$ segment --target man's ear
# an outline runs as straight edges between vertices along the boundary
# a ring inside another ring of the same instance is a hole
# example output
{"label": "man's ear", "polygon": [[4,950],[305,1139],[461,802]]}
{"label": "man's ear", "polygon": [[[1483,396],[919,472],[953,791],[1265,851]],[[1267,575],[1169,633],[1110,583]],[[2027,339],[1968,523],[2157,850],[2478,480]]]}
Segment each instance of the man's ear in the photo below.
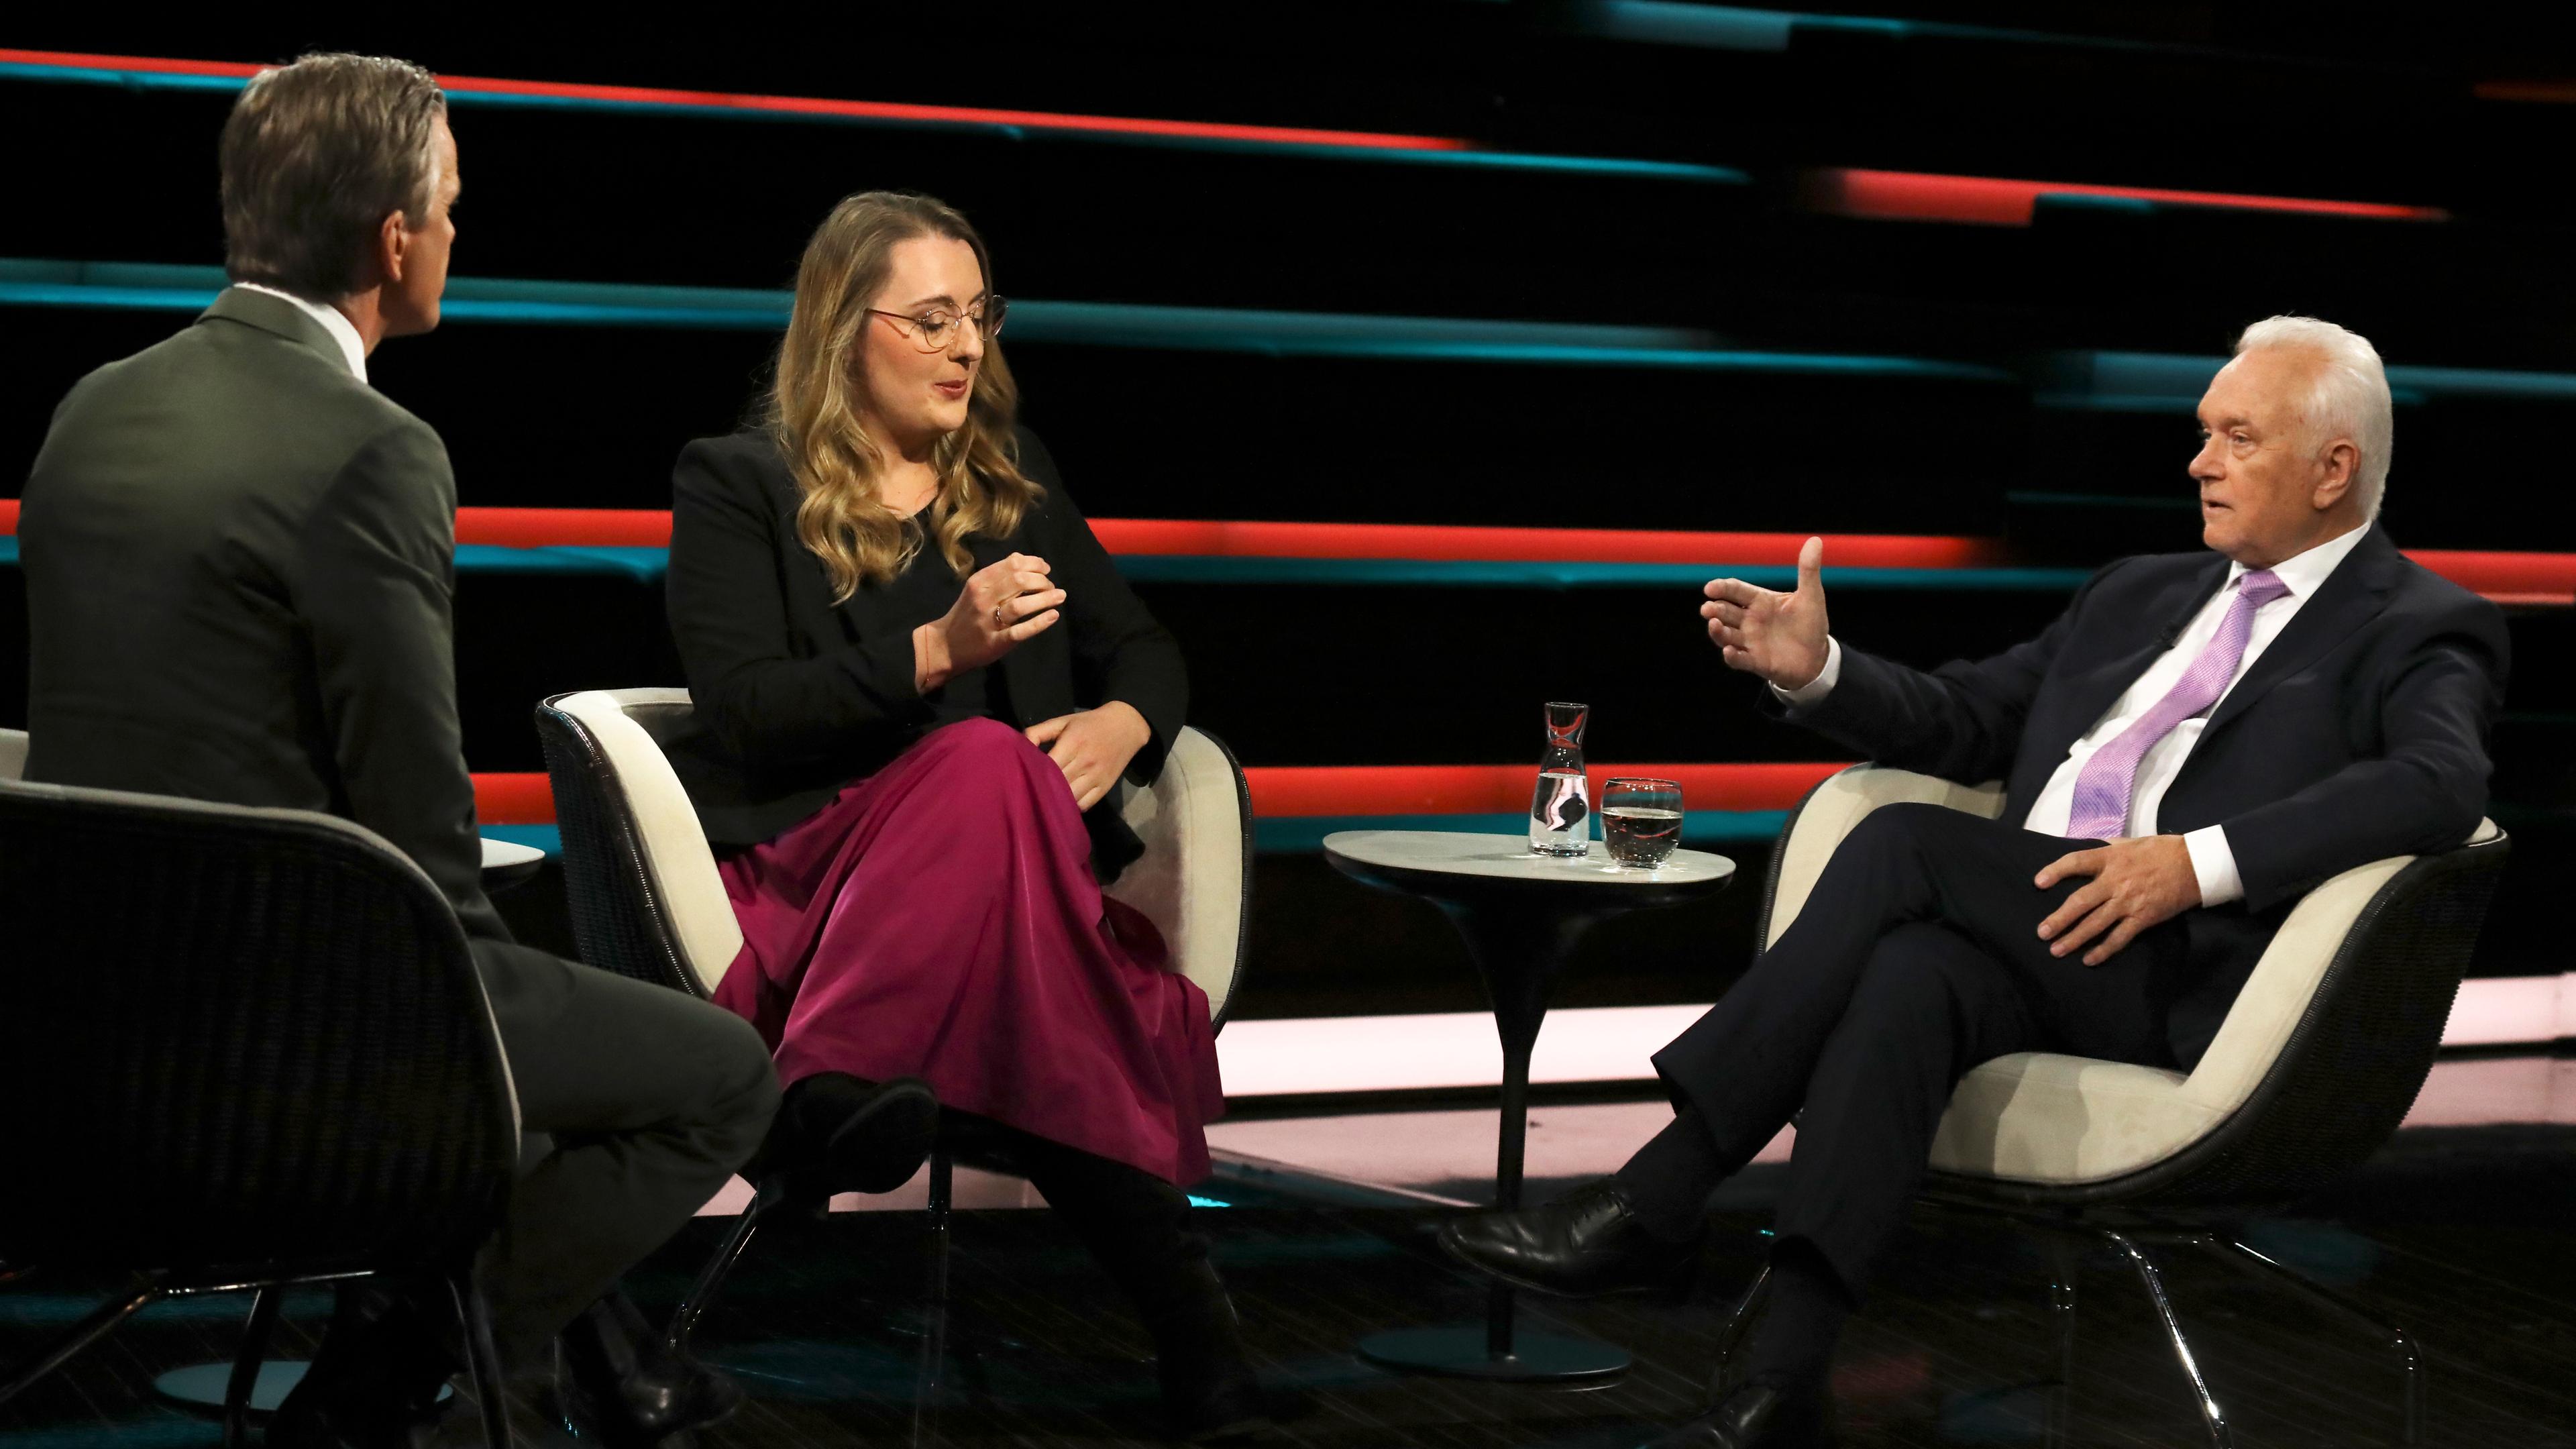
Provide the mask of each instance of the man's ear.
{"label": "man's ear", "polygon": [[2321,474],[2312,492],[2312,505],[2321,512],[2331,508],[2350,494],[2356,481],[2359,458],[2358,446],[2348,439],[2337,439],[2327,446],[2320,458]]}
{"label": "man's ear", "polygon": [[376,239],[375,263],[379,282],[399,285],[407,259],[409,241],[412,234],[403,212],[398,209],[387,214],[380,223]]}

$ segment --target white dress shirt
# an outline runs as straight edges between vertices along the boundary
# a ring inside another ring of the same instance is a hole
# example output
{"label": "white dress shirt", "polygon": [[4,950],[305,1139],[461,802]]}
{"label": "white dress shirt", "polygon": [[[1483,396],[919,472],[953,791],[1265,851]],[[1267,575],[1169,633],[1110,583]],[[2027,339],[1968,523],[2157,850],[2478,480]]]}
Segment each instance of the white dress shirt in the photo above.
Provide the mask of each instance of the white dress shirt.
{"label": "white dress shirt", "polygon": [[354,324],[335,308],[263,284],[235,281],[233,287],[279,298],[290,303],[320,323],[338,345],[356,379],[362,383],[368,382],[364,344]]}
{"label": "white dress shirt", "polygon": [[[2214,637],[2234,597],[2237,581],[2249,570],[2241,563],[2230,566],[2227,583],[2196,613],[2176,640],[2072,747],[2046,783],[2024,820],[2024,828],[2041,834],[2064,835],[2069,827],[2076,776],[2092,754],[2147,712],[2169,692]],[[2367,532],[2366,524],[2275,565],[2273,571],[2290,592],[2257,607],[2244,653],[2226,688],[2230,691]],[[2181,770],[2209,717],[2225,699],[2224,692],[2206,713],[2179,723],[2144,755],[2133,778],[2128,829],[2132,837],[2155,834],[2160,801]],[[2241,899],[2242,883],[2222,826],[2212,825],[2183,835],[2205,907]],[[1793,691],[1773,687],[1776,696],[1795,709],[1825,698],[1840,679],[1840,643],[1829,638],[1827,661],[1816,679]]]}

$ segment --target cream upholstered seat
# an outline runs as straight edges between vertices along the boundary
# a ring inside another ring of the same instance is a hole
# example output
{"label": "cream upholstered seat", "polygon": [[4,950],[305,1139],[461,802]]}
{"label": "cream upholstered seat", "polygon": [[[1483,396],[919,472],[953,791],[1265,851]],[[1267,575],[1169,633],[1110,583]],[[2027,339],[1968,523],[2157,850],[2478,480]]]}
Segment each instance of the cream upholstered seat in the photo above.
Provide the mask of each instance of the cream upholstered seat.
{"label": "cream upholstered seat", "polygon": [[[2360,1163],[2395,1131],[2427,1077],[2509,845],[2502,831],[2485,821],[2467,843],[2437,855],[2374,860],[2317,884],[2290,910],[2206,1052],[2189,1073],[2047,1053],[2016,1053],[1974,1066],[1956,1086],[1931,1149],[1932,1200],[2091,1234],[2125,1253],[2155,1299],[2183,1367],[2192,1375],[2213,1443],[2227,1444],[2227,1431],[2142,1245],[2157,1243],[2213,1247],[2264,1270],[2287,1271],[2205,1226],[2213,1215],[2288,1201]],[[1835,848],[1869,811],[1900,802],[1934,803],[1994,819],[2003,808],[2003,792],[1863,763],[1828,777],[1793,813],[1771,867],[1759,938],[1767,949],[1794,920]],[[2410,1340],[2390,1329],[2408,1361],[2408,1443],[2421,1423],[2421,1382]],[[2061,1351],[2071,1351],[2072,1279],[2061,1284]],[[2355,1307],[2292,1275],[2301,1291],[2367,1318]],[[1758,1298],[1759,1283],[1738,1311],[1738,1329]]]}
{"label": "cream upholstered seat", "polygon": [[11,780],[23,779],[29,739],[26,731],[0,729],[0,779]]}
{"label": "cream upholstered seat", "polygon": [[[586,963],[708,998],[739,953],[743,942],[702,827],[660,744],[688,721],[692,705],[683,689],[646,688],[560,694],[541,703],[536,716],[553,786],[576,942]],[[1247,943],[1252,816],[1246,782],[1231,753],[1213,735],[1185,727],[1171,744],[1159,775],[1145,788],[1121,781],[1121,811],[1145,849],[1106,892],[1153,920],[1169,948],[1169,964],[1202,988],[1219,1031],[1241,978]],[[787,1202],[783,1180],[768,1180],[673,1317],[668,1337],[682,1343],[769,1211]],[[929,1197],[934,1250],[934,1305],[944,1292],[951,1153],[946,1141],[932,1158]]]}

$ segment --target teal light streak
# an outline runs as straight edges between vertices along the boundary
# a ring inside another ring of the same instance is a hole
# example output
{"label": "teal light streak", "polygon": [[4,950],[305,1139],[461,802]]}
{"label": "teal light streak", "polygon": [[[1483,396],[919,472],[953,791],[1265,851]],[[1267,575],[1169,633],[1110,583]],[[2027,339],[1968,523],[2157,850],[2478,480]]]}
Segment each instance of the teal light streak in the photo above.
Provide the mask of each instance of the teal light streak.
{"label": "teal light streak", "polygon": [[[1698,329],[1135,305],[1032,299],[1013,302],[1010,335],[1012,342],[1142,348],[1255,355],[1678,370],[1842,377],[1890,377],[2011,384],[2015,375],[2000,368],[1937,359],[1725,349],[1716,336]],[[459,277],[448,283],[445,314],[464,323],[776,331],[786,322],[792,301],[785,291]],[[221,291],[226,280],[218,267],[0,258],[0,305],[199,311]]]}
{"label": "teal light streak", "polygon": [[[1256,850],[1273,854],[1307,854],[1320,852],[1325,836],[1345,830],[1412,830],[1517,835],[1527,832],[1528,815],[1476,813],[1291,817],[1258,817],[1255,821]],[[1685,845],[1748,845],[1775,840],[1786,826],[1787,811],[1686,811],[1682,840]]]}
{"label": "teal light streak", "polygon": [[540,850],[550,859],[560,859],[562,851],[559,825],[477,823],[477,832],[481,835]]}
{"label": "teal light streak", "polygon": [[[1635,588],[1696,590],[1712,577],[1736,577],[1766,588],[1793,589],[1796,571],[1790,566],[1728,564],[1647,564],[1535,561],[1254,558],[1183,555],[1125,555],[1116,561],[1121,574],[1131,582],[1164,584],[1502,588],[1507,589]],[[667,550],[632,546],[554,546],[527,548],[462,543],[455,551],[459,573],[615,577],[645,584],[657,583],[667,570]],[[1847,568],[1834,571],[1837,589],[1902,591],[2070,592],[2089,577],[2089,570],[2062,568]],[[0,566],[18,561],[18,539],[0,536]]]}
{"label": "teal light streak", "polygon": [[[2057,353],[2045,370],[2050,388],[2036,399],[2041,405],[2111,411],[2191,413],[2226,358],[2107,350]],[[2396,403],[2407,404],[2442,398],[2508,398],[2565,402],[2576,401],[2576,373],[2565,373],[2392,364],[2385,369]]]}

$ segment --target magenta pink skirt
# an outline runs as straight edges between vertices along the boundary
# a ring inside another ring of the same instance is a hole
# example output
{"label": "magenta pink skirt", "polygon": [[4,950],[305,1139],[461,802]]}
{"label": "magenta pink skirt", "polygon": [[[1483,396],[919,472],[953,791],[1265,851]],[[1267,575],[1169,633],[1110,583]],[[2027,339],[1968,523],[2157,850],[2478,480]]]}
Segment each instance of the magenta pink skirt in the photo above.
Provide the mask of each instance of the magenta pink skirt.
{"label": "magenta pink skirt", "polygon": [[752,1022],[772,1046],[782,1084],[827,1070],[879,1081],[908,1073],[928,1079],[943,1103],[1188,1185],[1209,1173],[1203,1125],[1222,1113],[1223,1098],[1206,997],[1194,983],[1167,968],[1162,937],[1142,914],[1103,896],[1089,865],[1090,842],[1074,798],[1058,767],[1014,729],[994,720],[970,720],[943,727],[776,839],[723,860],[719,869],[746,940],[714,1000]]}

